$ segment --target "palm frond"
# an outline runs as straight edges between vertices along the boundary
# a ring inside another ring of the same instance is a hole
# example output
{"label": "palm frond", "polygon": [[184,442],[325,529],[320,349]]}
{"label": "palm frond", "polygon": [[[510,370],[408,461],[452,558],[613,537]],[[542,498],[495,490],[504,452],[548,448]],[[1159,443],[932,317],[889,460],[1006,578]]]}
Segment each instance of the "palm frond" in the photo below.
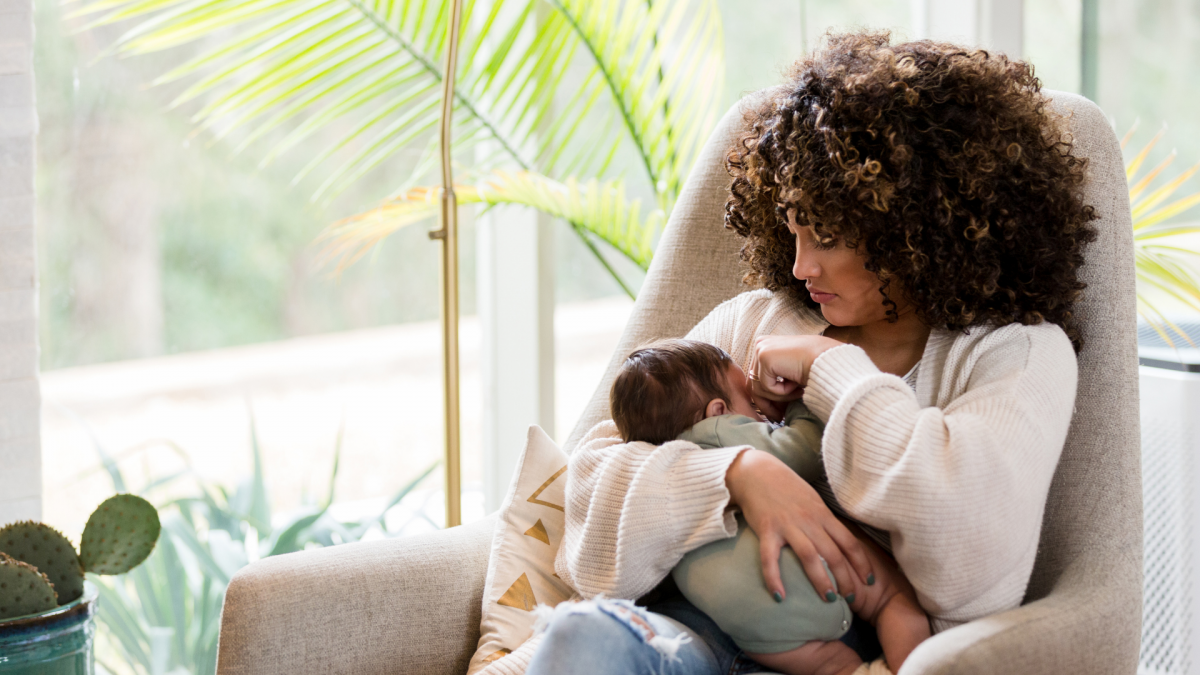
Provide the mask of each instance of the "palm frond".
{"label": "palm frond", "polygon": [[[1172,153],[1140,179],[1138,173],[1152,149],[1164,135],[1165,127],[1149,141],[1126,165],[1126,175],[1129,186],[1134,235],[1138,312],[1155,331],[1170,345],[1175,346],[1170,334],[1181,337],[1190,344],[1191,340],[1156,304],[1150,290],[1172,299],[1193,311],[1200,312],[1200,268],[1197,264],[1200,251],[1187,246],[1171,245],[1172,238],[1180,235],[1200,233],[1200,223],[1175,223],[1167,222],[1200,204],[1200,192],[1165,203],[1200,169],[1199,163],[1157,188],[1147,192],[1151,184],[1174,160],[1176,153]],[[1133,136],[1136,124],[1122,140],[1122,149]]]}
{"label": "palm frond", "polygon": [[[120,55],[148,54],[193,44],[196,54],[157,78],[155,83],[188,82],[172,105],[192,108],[192,123],[215,140],[230,138],[237,152],[259,147],[264,165],[305,145],[309,157],[294,180],[323,173],[313,199],[329,199],[409,148],[426,148],[398,188],[398,202],[420,203],[423,193],[409,193],[433,163],[430,148],[444,73],[439,64],[448,18],[448,0],[82,0],[74,15],[88,18],[87,27],[134,21],[112,48]],[[716,106],[723,87],[723,38],[717,0],[466,0],[455,102],[455,146],[462,157],[481,141],[498,150],[474,158],[477,171],[533,171],[601,201],[603,188],[577,187],[567,175],[606,176],[623,145],[633,147],[661,212],[668,214],[718,113]],[[609,233],[625,224],[584,221],[566,218],[590,247],[597,236],[645,267],[652,253]],[[506,182],[506,191],[528,201],[546,200],[545,183]],[[392,207],[388,220],[395,228],[412,222],[412,213]],[[558,95],[568,76],[574,78],[570,95]]]}
{"label": "palm frond", "polygon": [[[327,191],[337,192],[358,174],[348,171],[410,130],[406,125],[388,124],[437,100],[442,77],[438,59],[448,14],[445,0],[97,0],[84,4],[75,14],[90,17],[89,27],[140,19],[113,47],[125,55],[154,53],[219,35],[220,40],[157,79],[158,83],[192,79],[175,104],[202,101],[192,120],[219,138],[241,128],[246,132],[241,148],[279,132],[292,134],[267,151],[268,159],[353,114],[370,120],[351,135],[366,147],[333,167]],[[489,3],[468,2],[464,12],[463,59],[456,96],[460,125],[479,124],[502,150],[510,167],[530,169],[536,145],[571,146],[575,132],[592,111],[599,91],[608,90],[656,188],[664,180],[667,192],[677,191],[700,139],[715,119],[715,103],[722,76],[722,39],[715,0],[672,0],[618,3],[595,0],[553,0],[530,29],[541,0],[494,0]],[[554,96],[582,45],[594,61],[578,94],[565,104]],[[553,173],[553,160],[542,171]],[[546,129],[552,116],[556,129]]]}
{"label": "palm frond", "polygon": [[617,103],[620,116],[639,153],[640,159],[665,211],[669,211],[703,139],[716,120],[715,103],[723,81],[723,39],[718,8],[713,0],[661,0],[657,2],[598,2],[594,0],[548,0],[567,18],[598,66],[605,83]]}
{"label": "palm frond", "polygon": [[[582,235],[603,241],[643,269],[648,269],[657,237],[666,219],[661,209],[653,209],[643,214],[640,200],[628,200],[623,182],[592,180],[582,184],[572,177],[562,183],[532,172],[510,172],[496,171],[480,184],[455,186],[455,193],[459,204],[514,204],[532,207],[566,221]],[[352,264],[387,237],[402,228],[434,217],[439,210],[441,189],[437,187],[414,188],[374,209],[334,224],[320,237],[326,244],[321,255],[327,259],[337,259],[339,270]]]}
{"label": "palm frond", "polygon": [[[334,194],[389,156],[385,153],[415,140],[426,127],[412,124],[413,111],[435,110],[443,77],[438,56],[448,17],[443,0],[100,0],[84,5],[78,14],[92,16],[91,27],[139,18],[142,22],[117,39],[116,52],[129,55],[156,52],[219,35],[220,39],[156,81],[193,80],[175,103],[202,102],[192,121],[218,138],[240,129],[247,134],[240,147],[283,134],[265,154],[270,160],[320,131],[350,122],[354,130],[327,143],[318,156],[323,164],[343,150],[322,187],[323,193]],[[486,137],[500,147],[510,165],[529,167],[531,120],[546,113],[554,92],[528,85],[531,71],[560,77],[571,61],[571,31],[555,15],[530,37],[523,21],[540,0],[495,0],[482,21],[472,21],[470,13],[477,3],[467,2],[463,44],[472,59],[464,60],[455,102],[461,126],[475,124],[486,130]]]}
{"label": "palm frond", "polygon": [[1141,199],[1134,202],[1131,190],[1131,213],[1135,223],[1135,229],[1141,229],[1149,225],[1139,221],[1152,209],[1156,207],[1177,191],[1179,187],[1200,169],[1200,164],[1197,164],[1164,185],[1154,190]]}
{"label": "palm frond", "polygon": [[1135,231],[1151,227],[1185,212],[1200,203],[1200,192],[1177,200],[1155,211],[1140,217],[1134,221]]}
{"label": "palm frond", "polygon": [[1174,236],[1184,234],[1200,234],[1200,223],[1181,223],[1179,224],[1168,224],[1151,227],[1138,230],[1135,236],[1135,241],[1139,243],[1145,242],[1152,239]]}
{"label": "palm frond", "polygon": [[1132,180],[1143,163],[1153,148],[1161,139],[1165,134],[1166,129],[1163,128],[1142,148],[1136,156],[1125,165],[1127,181]]}
{"label": "palm frond", "polygon": [[1132,204],[1158,175],[1169,166],[1177,156],[1177,152],[1173,150],[1164,160],[1136,183],[1130,186],[1129,191],[1129,197]]}

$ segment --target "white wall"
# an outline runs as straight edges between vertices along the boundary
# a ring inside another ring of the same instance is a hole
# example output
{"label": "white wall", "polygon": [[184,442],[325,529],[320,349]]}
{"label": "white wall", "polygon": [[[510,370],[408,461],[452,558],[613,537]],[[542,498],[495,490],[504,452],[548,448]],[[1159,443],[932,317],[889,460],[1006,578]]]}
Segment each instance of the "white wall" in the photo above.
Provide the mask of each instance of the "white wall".
{"label": "white wall", "polygon": [[41,466],[39,436],[40,404],[37,363],[37,282],[35,261],[34,200],[34,165],[37,118],[34,105],[32,0],[0,0],[0,524],[21,519],[39,519],[41,515]]}

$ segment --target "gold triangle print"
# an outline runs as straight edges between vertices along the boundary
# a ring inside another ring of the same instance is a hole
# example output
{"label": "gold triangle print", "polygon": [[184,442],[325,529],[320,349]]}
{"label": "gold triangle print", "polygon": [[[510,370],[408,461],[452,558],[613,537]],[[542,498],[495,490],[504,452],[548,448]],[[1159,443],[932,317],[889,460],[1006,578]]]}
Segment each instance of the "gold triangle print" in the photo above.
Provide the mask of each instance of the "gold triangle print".
{"label": "gold triangle print", "polygon": [[548,545],[550,544],[549,537],[544,525],[540,519],[538,519],[534,526],[525,532],[524,535],[538,540]]}
{"label": "gold triangle print", "polygon": [[537,602],[527,575],[523,573],[509,588],[497,602],[498,604],[516,608],[525,611],[530,611],[536,606]]}
{"label": "gold triangle print", "polygon": [[566,471],[568,467],[564,466],[543,483],[528,499],[528,502],[556,509],[565,513],[565,507],[537,499],[539,495]]}
{"label": "gold triangle print", "polygon": [[483,659],[482,663],[490,663],[498,660],[511,653],[511,650],[505,648],[501,648]]}

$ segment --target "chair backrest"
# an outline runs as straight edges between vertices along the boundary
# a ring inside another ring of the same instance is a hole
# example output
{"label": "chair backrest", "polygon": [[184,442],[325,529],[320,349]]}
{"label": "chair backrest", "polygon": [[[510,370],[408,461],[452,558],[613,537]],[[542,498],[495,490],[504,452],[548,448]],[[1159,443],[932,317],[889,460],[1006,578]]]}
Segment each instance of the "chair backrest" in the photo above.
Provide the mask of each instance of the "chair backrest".
{"label": "chair backrest", "polygon": [[[1076,155],[1089,161],[1083,199],[1097,209],[1099,238],[1087,248],[1082,277],[1088,286],[1077,310],[1085,346],[1079,355],[1079,384],[1074,418],[1049,495],[1037,561],[1026,600],[1040,599],[1065,584],[1086,584],[1102,578],[1111,602],[1127,608],[1130,630],[1139,634],[1142,584],[1142,529],[1134,258],[1128,193],[1119,143],[1100,110],[1084,97],[1061,92],[1047,92],[1055,109],[1069,115]],[[766,92],[758,92],[739,103],[724,116],[701,153],[674,210],[622,338],[599,387],[566,444],[568,453],[590,427],[609,416],[608,393],[616,369],[634,347],[653,338],[682,336],[719,303],[747,289],[741,284],[740,238],[722,227],[729,177],[723,166],[725,154],[744,127],[742,106]]]}

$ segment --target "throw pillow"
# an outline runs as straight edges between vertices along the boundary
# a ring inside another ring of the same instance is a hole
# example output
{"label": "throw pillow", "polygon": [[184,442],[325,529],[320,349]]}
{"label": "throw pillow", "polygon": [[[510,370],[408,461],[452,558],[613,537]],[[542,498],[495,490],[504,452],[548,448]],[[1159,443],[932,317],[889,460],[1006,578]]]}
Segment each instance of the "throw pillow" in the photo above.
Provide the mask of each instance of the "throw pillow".
{"label": "throw pillow", "polygon": [[531,636],[536,619],[533,610],[539,604],[553,606],[573,596],[573,590],[555,574],[554,562],[565,526],[565,488],[568,457],[538,425],[529,427],[526,446],[518,463],[510,487],[498,513],[484,590],[480,639],[468,669],[468,675],[474,675],[493,662],[506,656]]}

